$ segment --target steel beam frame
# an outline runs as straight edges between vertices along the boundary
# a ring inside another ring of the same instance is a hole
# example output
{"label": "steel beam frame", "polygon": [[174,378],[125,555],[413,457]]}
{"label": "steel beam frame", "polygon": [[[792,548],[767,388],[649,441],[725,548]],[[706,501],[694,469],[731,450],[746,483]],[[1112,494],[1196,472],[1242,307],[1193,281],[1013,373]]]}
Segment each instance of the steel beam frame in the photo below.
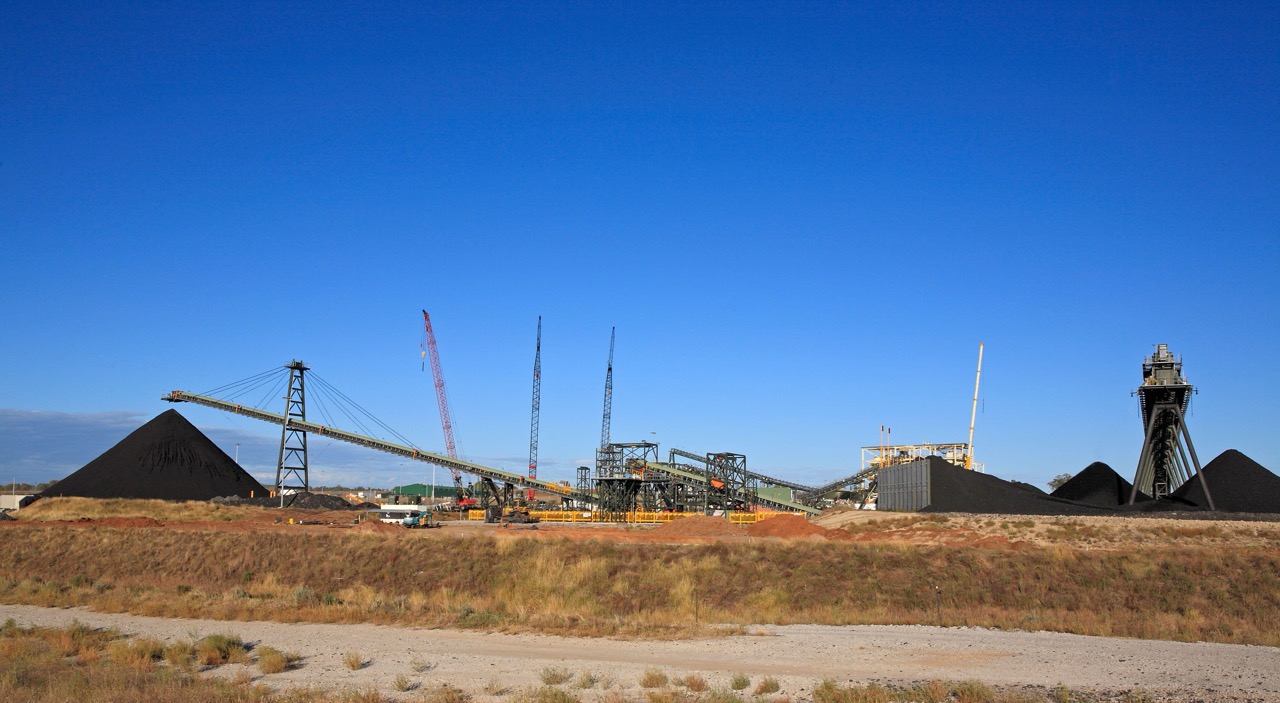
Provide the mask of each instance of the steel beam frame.
{"label": "steel beam frame", "polygon": [[[309,493],[309,467],[307,445],[307,430],[301,425],[294,424],[294,419],[306,423],[305,386],[305,372],[310,369],[303,362],[293,359],[285,368],[289,370],[288,388],[284,398],[286,402],[277,466],[275,486],[276,492],[283,498],[284,490],[299,490]],[[288,484],[291,478],[297,483],[293,485]]]}

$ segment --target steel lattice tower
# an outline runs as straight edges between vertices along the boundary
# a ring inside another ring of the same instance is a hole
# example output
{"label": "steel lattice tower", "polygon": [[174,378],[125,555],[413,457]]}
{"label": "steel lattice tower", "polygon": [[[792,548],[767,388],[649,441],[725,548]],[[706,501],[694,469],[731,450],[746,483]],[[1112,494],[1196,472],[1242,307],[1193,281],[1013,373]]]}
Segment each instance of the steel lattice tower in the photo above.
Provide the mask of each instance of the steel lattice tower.
{"label": "steel lattice tower", "polygon": [[[292,420],[306,421],[305,395],[305,372],[310,368],[300,361],[293,360],[285,368],[289,369],[288,389],[285,398],[286,402],[275,484],[276,493],[282,496],[286,489],[309,491],[308,457],[307,450],[307,431],[291,425]],[[301,485],[289,485],[290,476],[295,482],[300,481]]]}
{"label": "steel lattice tower", "polygon": [[603,451],[609,447],[611,435],[611,410],[613,381],[612,376],[612,368],[616,328],[611,328],[611,338],[604,395],[602,430],[600,447]]}
{"label": "steel lattice tower", "polygon": [[1192,478],[1198,476],[1210,509],[1216,509],[1200,466],[1186,423],[1186,415],[1194,389],[1182,375],[1182,361],[1169,352],[1166,344],[1158,344],[1155,353],[1143,361],[1143,385],[1133,393],[1138,396],[1141,414],[1145,430],[1145,437],[1129,501],[1132,506],[1141,490],[1154,499],[1165,497]]}
{"label": "steel lattice tower", "polygon": [[[537,338],[533,374],[531,429],[528,471],[528,478],[537,478],[537,457],[539,433],[540,407],[540,356],[541,316],[538,317]],[[532,501],[535,495],[534,489],[530,488],[527,492],[527,500]]]}

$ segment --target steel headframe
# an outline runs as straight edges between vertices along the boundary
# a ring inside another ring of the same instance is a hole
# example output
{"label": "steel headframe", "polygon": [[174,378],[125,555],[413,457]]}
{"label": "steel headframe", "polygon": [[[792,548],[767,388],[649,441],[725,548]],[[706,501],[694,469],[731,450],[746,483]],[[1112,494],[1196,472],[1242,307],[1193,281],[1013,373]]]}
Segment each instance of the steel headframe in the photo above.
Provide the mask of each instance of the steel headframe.
{"label": "steel headframe", "polygon": [[[289,382],[286,397],[285,421],[283,425],[278,460],[275,487],[278,495],[283,496],[285,490],[300,490],[309,492],[309,482],[307,440],[307,432],[291,424],[291,420],[306,421],[305,390],[305,372],[310,369],[304,362],[293,360],[284,367],[289,370]],[[299,483],[289,484],[290,478]]]}
{"label": "steel headframe", "polygon": [[1140,491],[1155,499],[1165,497],[1194,477],[1198,477],[1210,509],[1216,509],[1186,424],[1186,415],[1194,389],[1183,377],[1181,360],[1169,352],[1166,344],[1158,344],[1155,353],[1143,361],[1144,384],[1132,394],[1138,396],[1145,433],[1144,441],[1128,503],[1133,505]]}
{"label": "steel headframe", "polygon": [[648,480],[647,471],[649,462],[658,462],[658,444],[649,442],[633,443],[610,443],[596,452],[596,490],[599,498],[598,505],[606,520],[621,520],[624,514],[636,510],[640,503],[639,499],[644,483]]}
{"label": "steel headframe", "polygon": [[755,508],[758,484],[754,476],[747,471],[745,455],[727,452],[706,454],[707,471],[704,498],[704,513],[710,515],[717,510],[722,510],[726,516],[733,511],[753,512]]}

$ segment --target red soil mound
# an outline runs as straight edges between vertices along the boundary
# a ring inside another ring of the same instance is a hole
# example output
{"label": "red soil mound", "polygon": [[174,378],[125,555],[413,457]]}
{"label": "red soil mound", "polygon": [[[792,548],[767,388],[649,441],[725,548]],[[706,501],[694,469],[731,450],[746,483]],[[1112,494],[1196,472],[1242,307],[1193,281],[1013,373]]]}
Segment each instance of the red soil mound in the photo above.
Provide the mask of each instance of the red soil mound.
{"label": "red soil mound", "polygon": [[800,538],[818,535],[825,536],[828,530],[812,523],[806,517],[799,515],[779,515],[767,518],[748,527],[746,531],[750,536],[792,538]]}
{"label": "red soil mound", "polygon": [[679,518],[661,525],[652,531],[652,534],[659,534],[665,537],[711,537],[740,536],[744,534],[742,529],[729,523],[725,518],[701,515]]}

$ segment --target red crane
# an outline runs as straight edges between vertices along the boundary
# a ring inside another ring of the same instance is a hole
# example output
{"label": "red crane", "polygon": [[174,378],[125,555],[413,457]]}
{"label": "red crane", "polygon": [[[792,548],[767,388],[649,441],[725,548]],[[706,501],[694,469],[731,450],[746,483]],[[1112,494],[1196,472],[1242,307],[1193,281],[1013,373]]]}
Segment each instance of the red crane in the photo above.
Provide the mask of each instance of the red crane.
{"label": "red crane", "polygon": [[[432,369],[437,400],[446,446],[447,455],[453,459],[458,459],[457,454],[444,380],[436,340],[428,313],[424,308],[422,312],[424,323],[424,339],[422,352],[425,368],[425,357],[429,355]],[[462,480],[460,472],[455,469],[451,469],[453,481],[458,492],[457,501],[461,507],[465,498],[462,488]]]}

